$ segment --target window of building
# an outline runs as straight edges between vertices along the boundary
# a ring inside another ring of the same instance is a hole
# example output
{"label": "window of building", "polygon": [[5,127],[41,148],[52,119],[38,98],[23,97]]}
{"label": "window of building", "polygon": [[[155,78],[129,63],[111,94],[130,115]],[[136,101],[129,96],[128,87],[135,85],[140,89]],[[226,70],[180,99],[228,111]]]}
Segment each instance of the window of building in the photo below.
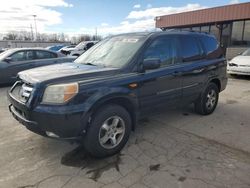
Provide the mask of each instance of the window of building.
{"label": "window of building", "polygon": [[187,28],[182,28],[182,31],[190,31],[192,29],[189,27]]}
{"label": "window of building", "polygon": [[222,27],[222,31],[221,40],[220,42],[222,47],[226,47],[228,46],[230,42],[230,38],[231,24],[223,24]]}
{"label": "window of building", "polygon": [[200,59],[202,55],[202,51],[199,45],[197,40],[193,37],[187,36],[181,36],[180,39],[180,51],[181,57],[184,62],[193,61]]}
{"label": "window of building", "polygon": [[195,31],[200,32],[200,27],[192,27],[192,30]]}
{"label": "window of building", "polygon": [[210,29],[210,33],[214,35],[218,41],[220,37],[219,38],[220,34],[219,28],[216,27],[216,25],[211,25]]}
{"label": "window of building", "polygon": [[210,31],[209,26],[201,26],[201,32],[205,32],[209,33],[209,29]]}
{"label": "window of building", "polygon": [[247,45],[250,45],[250,20],[246,21],[245,20],[244,34],[243,40],[244,40]]}
{"label": "window of building", "polygon": [[239,22],[235,22],[233,23],[232,32],[232,38],[231,36],[232,44],[235,45],[240,45],[244,44],[242,38],[243,40],[243,31],[244,21],[237,21]]}
{"label": "window of building", "polygon": [[144,59],[157,58],[161,60],[161,66],[165,66],[170,65],[174,63],[176,58],[176,39],[172,37],[162,37],[153,41],[145,52],[144,57]]}

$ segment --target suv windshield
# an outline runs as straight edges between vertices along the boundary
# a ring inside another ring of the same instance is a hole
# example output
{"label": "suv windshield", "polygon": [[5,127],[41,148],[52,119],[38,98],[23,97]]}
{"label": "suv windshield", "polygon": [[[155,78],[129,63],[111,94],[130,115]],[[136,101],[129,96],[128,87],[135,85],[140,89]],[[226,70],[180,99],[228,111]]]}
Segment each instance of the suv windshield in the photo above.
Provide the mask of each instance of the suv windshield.
{"label": "suv windshield", "polygon": [[91,48],[74,61],[77,63],[88,64],[99,66],[110,67],[120,68],[126,64],[134,55],[137,51],[142,45],[146,39],[146,37],[144,36],[114,36],[116,37],[107,38]]}
{"label": "suv windshield", "polygon": [[245,56],[250,56],[250,47],[249,49],[243,52],[242,55]]}

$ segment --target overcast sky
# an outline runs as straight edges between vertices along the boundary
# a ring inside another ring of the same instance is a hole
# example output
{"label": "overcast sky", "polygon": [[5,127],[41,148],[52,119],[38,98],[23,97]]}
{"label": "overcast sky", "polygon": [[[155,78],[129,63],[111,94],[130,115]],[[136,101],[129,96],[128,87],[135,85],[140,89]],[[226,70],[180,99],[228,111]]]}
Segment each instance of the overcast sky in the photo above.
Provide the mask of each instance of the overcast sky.
{"label": "overcast sky", "polygon": [[0,33],[5,33],[8,31],[13,30],[17,31],[22,30],[30,31],[31,25],[34,29],[34,24],[33,15],[37,15],[37,24],[38,32],[54,32],[59,33],[63,32],[71,35],[80,33],[95,34],[95,28],[97,28],[98,33],[103,35],[121,33],[135,31],[142,31],[154,29],[154,17],[156,16],[169,14],[200,9],[204,8],[225,5],[235,3],[249,2],[244,0],[219,0],[221,1],[208,0],[204,1],[200,0],[174,0],[170,1],[166,0],[114,0],[0,0]]}

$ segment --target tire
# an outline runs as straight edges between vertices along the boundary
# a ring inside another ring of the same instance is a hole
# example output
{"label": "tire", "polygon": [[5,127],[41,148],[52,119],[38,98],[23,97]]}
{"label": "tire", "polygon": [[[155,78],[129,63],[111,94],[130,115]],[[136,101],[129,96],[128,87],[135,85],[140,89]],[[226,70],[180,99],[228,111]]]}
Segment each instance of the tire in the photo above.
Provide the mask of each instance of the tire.
{"label": "tire", "polygon": [[215,109],[217,105],[219,97],[219,91],[218,86],[214,83],[210,82],[207,87],[196,102],[195,103],[195,111],[200,114],[203,115],[207,115],[212,114]]}
{"label": "tire", "polygon": [[130,114],[123,107],[118,105],[113,104],[111,105],[107,105],[103,106],[96,112],[92,118],[87,134],[83,141],[84,146],[86,150],[90,155],[94,157],[101,158],[113,155],[119,152],[124,147],[128,140],[131,131],[131,127],[132,123]]}

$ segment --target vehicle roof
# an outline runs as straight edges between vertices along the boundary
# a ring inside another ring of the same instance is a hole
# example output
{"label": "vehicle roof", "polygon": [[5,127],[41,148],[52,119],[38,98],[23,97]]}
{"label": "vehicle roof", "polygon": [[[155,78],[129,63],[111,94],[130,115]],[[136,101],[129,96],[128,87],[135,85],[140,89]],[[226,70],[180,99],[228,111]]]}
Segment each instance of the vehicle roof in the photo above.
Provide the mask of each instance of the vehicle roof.
{"label": "vehicle roof", "polygon": [[151,36],[155,36],[170,35],[195,35],[199,36],[203,35],[208,36],[214,36],[210,34],[205,32],[188,31],[180,31],[174,30],[170,30],[168,31],[163,31],[147,32],[139,32],[127,33],[115,35],[116,36],[149,36],[147,37]]}
{"label": "vehicle roof", "polygon": [[55,53],[57,53],[50,50],[43,48],[39,47],[35,47],[31,48],[32,47],[28,48],[13,48],[9,49],[9,51],[16,52],[16,51],[25,50],[38,50],[47,51]]}

